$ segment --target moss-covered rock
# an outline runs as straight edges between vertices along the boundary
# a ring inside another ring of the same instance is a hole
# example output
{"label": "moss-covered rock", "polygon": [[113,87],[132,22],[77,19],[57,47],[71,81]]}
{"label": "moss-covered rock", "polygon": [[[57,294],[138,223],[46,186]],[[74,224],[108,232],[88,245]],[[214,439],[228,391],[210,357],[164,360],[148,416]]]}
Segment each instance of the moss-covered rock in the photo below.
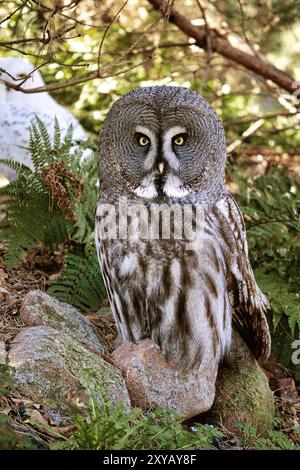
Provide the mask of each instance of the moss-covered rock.
{"label": "moss-covered rock", "polygon": [[[74,405],[87,404],[87,395],[83,382],[85,378],[99,403],[104,393],[109,399],[121,401],[130,406],[129,394],[134,406],[140,406],[145,409],[160,406],[174,410],[189,418],[210,409],[200,419],[210,423],[223,423],[226,428],[235,431],[237,422],[250,424],[260,432],[269,427],[274,414],[274,401],[266,377],[241,337],[234,330],[231,350],[219,370],[215,388],[216,370],[200,371],[192,371],[188,374],[178,371],[175,365],[167,364],[158,347],[147,340],[138,343],[121,345],[113,354],[116,365],[123,372],[124,380],[118,370],[103,360],[100,354],[104,348],[92,324],[72,306],[62,303],[39,291],[34,291],[27,294],[22,306],[21,313],[22,319],[29,327],[23,329],[14,339],[10,346],[8,357],[14,382],[22,389],[23,395],[37,399],[42,403],[49,404],[49,399],[59,405]],[[92,371],[87,380],[85,370]]]}
{"label": "moss-covered rock", "polygon": [[130,401],[125,383],[119,371],[103,360],[101,356],[88,350],[71,337],[49,326],[36,326],[22,329],[12,342],[8,355],[9,365],[12,369],[12,378],[22,392],[23,396],[48,404],[52,401],[60,406],[65,405],[80,406],[87,403],[88,399],[84,385],[86,382],[97,400],[101,405],[104,394],[108,399],[121,401],[129,407]]}
{"label": "moss-covered rock", "polygon": [[29,292],[25,297],[21,305],[20,314],[22,321],[28,326],[39,326],[43,325],[52,327],[71,337],[82,344],[86,348],[95,353],[100,353],[104,350],[101,340],[92,324],[79,312],[71,305],[62,302],[41,291],[35,290]]}
{"label": "moss-covered rock", "polygon": [[275,411],[273,394],[270,389],[266,376],[253,356],[246,345],[236,332],[234,332],[232,348],[229,356],[225,362],[220,366],[216,384],[216,395],[214,403],[211,409],[203,416],[203,420],[212,424],[221,423],[231,431],[235,432],[237,423],[247,423],[251,425],[256,429],[258,433],[262,433],[271,426]]}

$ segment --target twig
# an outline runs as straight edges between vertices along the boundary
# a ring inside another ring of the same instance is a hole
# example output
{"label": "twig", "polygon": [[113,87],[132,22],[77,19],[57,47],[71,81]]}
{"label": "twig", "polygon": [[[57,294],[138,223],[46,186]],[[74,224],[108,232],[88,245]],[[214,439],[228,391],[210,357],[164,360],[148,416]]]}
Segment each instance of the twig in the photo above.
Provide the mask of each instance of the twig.
{"label": "twig", "polygon": [[112,20],[109,24],[105,29],[100,42],[98,52],[97,66],[98,72],[99,77],[100,75],[100,69],[101,55],[102,49],[104,42],[109,30],[114,22],[115,22],[119,15],[125,7],[127,4],[129,0],[125,0],[125,1],[121,7],[114,16]]}
{"label": "twig", "polygon": [[224,127],[227,127],[236,125],[245,124],[256,121],[259,119],[263,119],[266,120],[276,118],[280,116],[287,117],[291,117],[300,114],[300,110],[298,111],[292,111],[294,112],[285,111],[260,115],[252,116],[224,121],[223,123]]}
{"label": "twig", "polygon": [[251,124],[247,130],[243,132],[241,137],[237,139],[233,142],[227,146],[227,152],[230,153],[243,143],[243,141],[254,133],[265,123],[265,119],[260,118],[262,119],[258,119],[255,123]]}
{"label": "twig", "polygon": [[73,86],[98,78],[106,78],[119,75],[127,72],[144,64],[148,60],[146,59],[132,66],[118,72],[110,73],[108,72],[118,65],[119,67],[123,63],[113,64],[108,66],[103,69],[103,73],[99,76],[97,71],[92,72],[88,74],[84,75],[79,78],[73,79],[66,81],[58,83],[54,83],[34,88],[27,89],[19,86],[7,81],[0,78],[0,82],[1,82],[9,88],[28,94],[46,92],[54,91],[66,88],[66,87]]}
{"label": "twig", "polygon": [[20,10],[25,7],[28,2],[28,0],[25,0],[22,4],[11,13],[3,19],[0,21],[0,25],[5,22],[9,20],[12,16]]}
{"label": "twig", "polygon": [[[226,38],[222,37],[218,31],[214,30],[211,33],[211,46],[212,50],[252,71],[268,80],[270,80],[277,85],[291,93],[295,91],[294,86],[295,80],[287,73],[280,70],[273,65],[258,57],[252,55],[234,47],[230,43]],[[169,20],[190,37],[196,39],[197,44],[200,48],[207,49],[207,33],[204,27],[195,26],[182,14],[173,8],[171,12]],[[162,11],[164,4],[163,0],[147,0],[157,10]]]}

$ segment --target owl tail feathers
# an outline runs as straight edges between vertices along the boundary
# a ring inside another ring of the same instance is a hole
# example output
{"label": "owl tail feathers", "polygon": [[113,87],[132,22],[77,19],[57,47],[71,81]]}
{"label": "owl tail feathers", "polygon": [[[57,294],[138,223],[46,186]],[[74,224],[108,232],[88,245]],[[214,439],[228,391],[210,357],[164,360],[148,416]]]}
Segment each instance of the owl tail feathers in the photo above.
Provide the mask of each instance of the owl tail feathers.
{"label": "owl tail feathers", "polygon": [[233,324],[247,344],[257,360],[264,361],[269,358],[271,350],[271,340],[269,327],[265,313],[269,306],[269,302],[267,298],[260,290],[256,284],[256,292],[254,296],[248,297],[247,301],[235,306],[233,310]]}

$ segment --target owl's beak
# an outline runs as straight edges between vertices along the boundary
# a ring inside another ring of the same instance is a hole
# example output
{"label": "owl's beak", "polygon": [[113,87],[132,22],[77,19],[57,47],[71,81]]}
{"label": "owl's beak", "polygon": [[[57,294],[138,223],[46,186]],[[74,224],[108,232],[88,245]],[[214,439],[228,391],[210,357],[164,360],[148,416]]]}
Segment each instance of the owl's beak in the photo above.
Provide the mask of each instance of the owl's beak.
{"label": "owl's beak", "polygon": [[158,164],[158,170],[161,175],[163,173],[165,164],[162,162]]}

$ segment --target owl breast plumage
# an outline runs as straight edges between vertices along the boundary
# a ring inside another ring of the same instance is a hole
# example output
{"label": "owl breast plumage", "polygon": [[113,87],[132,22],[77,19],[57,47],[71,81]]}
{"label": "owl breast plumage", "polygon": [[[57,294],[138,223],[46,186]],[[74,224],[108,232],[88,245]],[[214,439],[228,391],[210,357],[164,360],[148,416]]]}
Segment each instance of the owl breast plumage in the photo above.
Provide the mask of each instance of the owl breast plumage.
{"label": "owl breast plumage", "polygon": [[[249,261],[244,223],[237,205],[226,189],[224,183],[224,171],[226,159],[226,148],[223,127],[209,104],[197,93],[178,87],[151,87],[134,90],[116,102],[107,117],[100,136],[100,196],[97,204],[95,237],[101,270],[118,330],[124,341],[135,341],[150,337],[168,358],[186,369],[217,366],[230,347],[233,325],[239,331],[257,357],[265,358],[269,355],[270,343],[268,327],[264,312],[268,302],[256,284]],[[164,234],[164,219],[159,219],[158,236],[154,237],[152,232],[141,233],[139,225],[134,225],[135,217],[141,221],[141,212],[149,225],[154,207],[172,209],[169,230]],[[178,236],[178,228],[184,222],[181,217],[177,224],[180,208],[184,217],[186,208],[190,208],[192,215],[190,226],[199,230],[200,236],[192,245],[185,234]],[[126,234],[120,230],[120,220],[126,220]],[[199,222],[195,215],[198,210],[202,213]],[[110,230],[114,224],[119,230]]]}

